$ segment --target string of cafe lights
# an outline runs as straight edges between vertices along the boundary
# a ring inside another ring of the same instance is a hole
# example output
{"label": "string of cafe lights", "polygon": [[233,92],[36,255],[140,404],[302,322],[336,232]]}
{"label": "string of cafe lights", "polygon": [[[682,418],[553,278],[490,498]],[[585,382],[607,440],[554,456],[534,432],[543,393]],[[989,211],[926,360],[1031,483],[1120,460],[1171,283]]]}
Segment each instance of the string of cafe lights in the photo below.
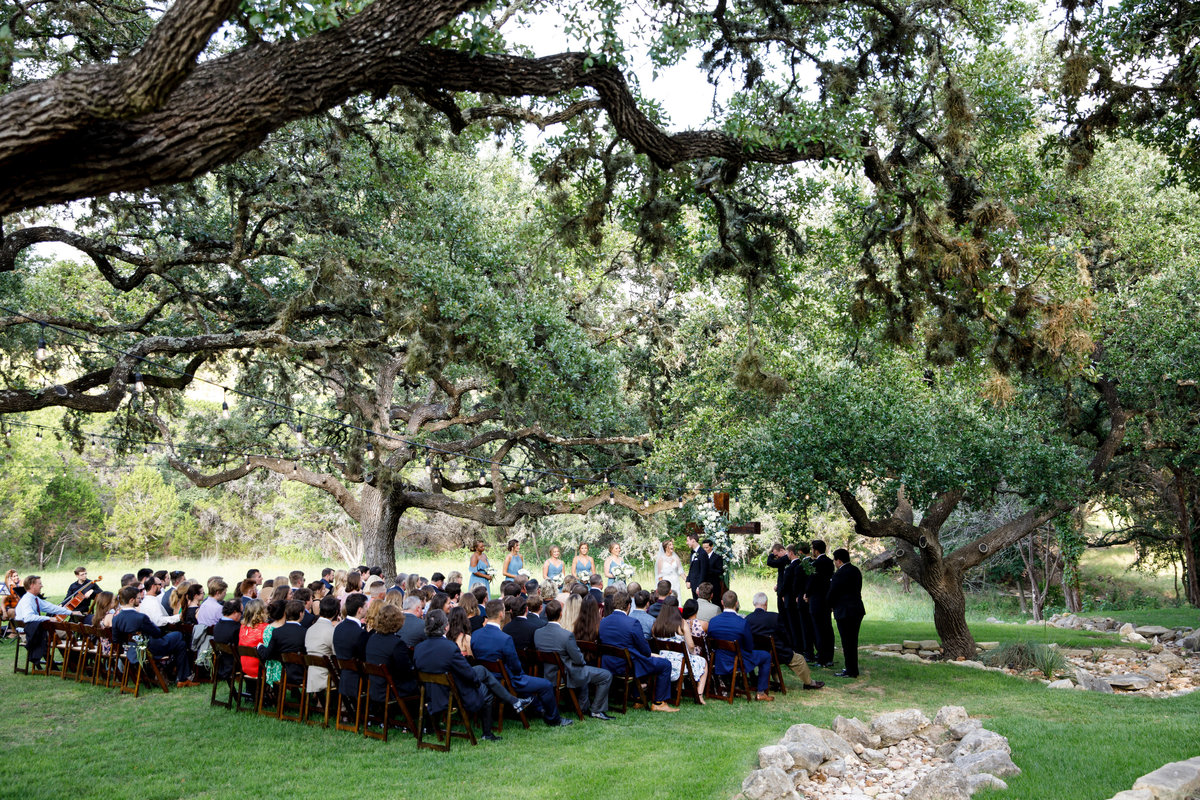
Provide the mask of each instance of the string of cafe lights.
{"label": "string of cafe lights", "polygon": [[[458,452],[440,447],[435,443],[418,441],[391,433],[380,432],[318,414],[213,381],[158,361],[97,340],[83,333],[59,326],[0,304],[0,310],[39,325],[39,335],[35,358],[40,364],[50,357],[45,333],[49,330],[83,341],[115,355],[132,358],[141,365],[146,365],[221,389],[222,393],[221,418],[229,420],[231,413],[227,397],[231,394],[269,406],[294,416],[295,423],[285,422],[296,437],[299,445],[303,444],[303,427],[300,420],[306,417],[364,435],[366,439],[366,458],[374,459],[373,437],[425,450],[425,466],[431,470],[431,483],[438,485],[442,467],[433,463],[433,455],[441,456],[444,465],[460,458],[480,465],[478,483],[481,488],[489,485],[488,470],[498,467],[504,480],[523,481],[522,492],[528,495],[540,479],[549,478],[561,488],[570,493],[569,502],[576,502],[575,485],[608,486],[608,504],[615,504],[615,491],[620,488],[641,497],[643,507],[649,507],[652,496],[676,495],[679,507],[683,507],[689,488],[678,484],[657,484],[646,481],[615,481],[607,474],[602,478],[570,472],[500,464],[487,457]],[[283,455],[201,445],[189,445],[146,439],[134,439],[89,433],[84,435],[94,441],[101,439],[142,446],[144,453],[159,448],[176,451],[189,451],[202,455],[221,455],[226,462],[234,455],[248,463],[254,457],[291,461],[295,475],[301,462],[319,460],[319,456],[287,453]],[[131,392],[134,400],[147,390],[140,369],[132,374]],[[38,439],[42,431],[58,433],[58,428],[9,420],[0,424],[34,428]],[[712,493],[713,487],[696,486],[694,490],[697,494]],[[516,478],[508,479],[508,472],[515,472]]]}

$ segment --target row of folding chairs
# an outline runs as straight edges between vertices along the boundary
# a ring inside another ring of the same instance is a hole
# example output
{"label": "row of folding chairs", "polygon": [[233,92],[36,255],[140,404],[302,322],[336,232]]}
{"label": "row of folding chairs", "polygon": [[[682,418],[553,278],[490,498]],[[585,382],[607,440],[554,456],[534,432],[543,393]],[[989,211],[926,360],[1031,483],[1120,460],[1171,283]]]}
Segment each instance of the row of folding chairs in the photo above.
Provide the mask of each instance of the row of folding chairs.
{"label": "row of folding chairs", "polygon": [[[143,684],[159,688],[165,693],[169,691],[167,682],[157,660],[153,658],[138,659],[133,648],[113,643],[113,629],[72,622],[45,621],[40,623],[41,633],[47,640],[46,655],[40,668],[31,662],[24,642],[25,626],[19,622],[13,623],[19,637],[16,643],[13,667],[14,673],[59,678],[109,688],[118,688],[121,692],[139,696]],[[20,663],[24,651],[24,664]]]}

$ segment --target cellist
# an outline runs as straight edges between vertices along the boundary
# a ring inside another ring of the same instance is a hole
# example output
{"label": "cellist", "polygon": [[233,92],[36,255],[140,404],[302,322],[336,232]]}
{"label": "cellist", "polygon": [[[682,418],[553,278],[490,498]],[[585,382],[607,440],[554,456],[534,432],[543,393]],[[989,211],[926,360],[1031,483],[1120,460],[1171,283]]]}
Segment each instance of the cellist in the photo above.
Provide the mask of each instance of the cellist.
{"label": "cellist", "polygon": [[[69,586],[63,602],[68,603],[75,594],[82,590],[90,584],[87,573],[87,568],[81,566],[74,569],[75,581]],[[76,606],[79,611],[85,615],[90,611],[93,600],[93,596],[100,588],[94,585],[83,594],[83,599]]]}

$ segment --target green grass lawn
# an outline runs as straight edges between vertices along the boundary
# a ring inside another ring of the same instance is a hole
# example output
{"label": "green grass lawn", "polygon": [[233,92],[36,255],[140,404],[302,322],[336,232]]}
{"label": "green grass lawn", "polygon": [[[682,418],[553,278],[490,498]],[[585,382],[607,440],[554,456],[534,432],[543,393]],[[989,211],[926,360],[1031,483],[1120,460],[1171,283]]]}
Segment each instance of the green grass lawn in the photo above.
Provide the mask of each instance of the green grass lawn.
{"label": "green grass lawn", "polygon": [[[549,730],[536,721],[529,732],[508,724],[501,744],[459,745],[449,754],[418,752],[413,738],[398,736],[386,744],[347,734],[210,708],[207,687],[132,697],[56,679],[26,677],[0,668],[0,702],[8,723],[0,728],[0,784],[26,800],[64,797],[145,800],[157,798],[330,797],[362,794],[398,799],[438,796],[499,800],[560,795],[575,798],[727,798],[738,791],[743,776],[754,767],[756,749],[779,738],[789,725],[804,721],[826,726],[839,714],[867,719],[883,711],[917,706],[931,716],[943,704],[958,704],[1010,739],[1016,762],[1024,771],[1001,797],[1034,800],[1095,800],[1130,787],[1139,776],[1167,762],[1194,756],[1200,743],[1200,693],[1167,700],[1047,690],[1040,683],[946,665],[913,664],[895,659],[863,656],[864,678],[848,683],[818,671],[832,686],[822,692],[792,692],[773,703],[688,705],[674,715],[632,712],[608,724],[589,720],[565,730]],[[932,637],[931,624],[876,621],[864,626],[864,642]],[[1083,645],[1096,637],[1049,629],[1050,638],[1065,645]],[[1003,639],[1002,632],[1035,633],[1010,626],[981,626],[976,636]],[[0,657],[11,658],[11,645],[5,645]]]}

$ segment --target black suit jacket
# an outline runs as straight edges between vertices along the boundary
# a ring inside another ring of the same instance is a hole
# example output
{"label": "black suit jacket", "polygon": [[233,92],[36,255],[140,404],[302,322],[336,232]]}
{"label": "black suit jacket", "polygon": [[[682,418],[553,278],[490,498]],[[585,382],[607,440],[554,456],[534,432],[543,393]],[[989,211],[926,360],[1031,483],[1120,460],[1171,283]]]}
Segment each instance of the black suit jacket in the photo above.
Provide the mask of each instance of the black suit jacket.
{"label": "black suit jacket", "polygon": [[783,595],[785,586],[784,573],[790,562],[786,552],[778,556],[768,553],[766,563],[768,567],[777,569],[777,577],[775,585],[775,591],[777,595]]}
{"label": "black suit jacket", "polygon": [[533,636],[536,628],[528,619],[520,617],[514,617],[502,631],[512,637],[515,648],[519,651],[534,648],[534,641]]}
{"label": "black suit jacket", "polygon": [[[305,629],[302,625],[289,622],[286,623],[275,630],[269,644],[265,646],[259,645],[264,660],[278,660],[281,653],[305,653]],[[299,686],[304,676],[305,668],[301,665],[283,664],[287,673],[288,682],[294,686]]]}
{"label": "black suit jacket", "polygon": [[487,618],[482,614],[480,614],[470,619],[470,624],[471,632],[473,633],[481,628]]}
{"label": "black suit jacket", "polygon": [[[231,645],[236,649],[239,643],[240,623],[236,621],[222,618],[214,627],[212,638],[215,643]],[[232,674],[233,664],[231,657],[218,654],[216,665],[216,677],[223,680]]]}
{"label": "black suit jacket", "polygon": [[532,625],[535,631],[546,626],[548,622],[544,615],[544,610],[538,614],[529,614],[526,618],[530,625]]}
{"label": "black suit jacket", "polygon": [[810,606],[822,608],[826,607],[830,581],[834,572],[834,566],[832,561],[827,555],[823,554],[813,561],[813,573],[808,580],[805,592],[809,599]]}
{"label": "black suit jacket", "polygon": [[753,635],[773,638],[775,642],[776,653],[779,657],[780,661],[786,664],[792,660],[793,652],[786,644],[786,633],[782,627],[780,614],[757,608],[745,617]]}
{"label": "black suit jacket", "polygon": [[306,609],[303,615],[302,619],[300,620],[302,628],[306,630],[312,626],[319,617]]}
{"label": "black suit jacket", "polygon": [[[342,659],[363,659],[365,654],[365,648],[369,635],[364,626],[357,622],[347,619],[336,625],[333,636],[334,657]],[[358,676],[356,672],[349,670],[342,670],[340,675],[339,690],[341,694],[352,698],[357,696],[358,690]]]}
{"label": "black suit jacket", "polygon": [[[477,713],[490,698],[489,693],[480,683],[470,665],[454,643],[440,635],[419,643],[413,652],[413,660],[417,670],[430,673],[449,674],[453,677],[465,706],[470,713]],[[432,715],[445,711],[448,704],[448,693],[444,686],[429,684],[426,688],[427,707]]]}
{"label": "black suit jacket", "polygon": [[604,598],[603,591],[594,587],[589,589],[589,595],[594,599],[595,599],[600,608],[602,614],[604,607]]}
{"label": "black suit jacket", "polygon": [[795,558],[785,567],[780,594],[784,597],[789,604],[800,602],[806,588],[807,577],[803,571],[803,558]]}
{"label": "black suit jacket", "polygon": [[161,638],[164,634],[146,615],[139,611],[127,608],[123,610],[114,617],[112,622],[114,644],[122,645],[129,641],[134,635],[140,633],[151,639]]}
{"label": "black suit jacket", "polygon": [[844,564],[832,576],[828,593],[828,603],[835,619],[844,619],[861,618],[865,616],[865,608],[861,598],[862,578],[860,570],[852,564]]}
{"label": "black suit jacket", "polygon": [[[723,588],[727,588],[724,582],[724,575],[725,571],[723,559],[715,550],[707,556],[706,575],[706,580],[713,583],[715,590],[718,580]],[[720,605],[720,598],[714,595],[714,600]]]}
{"label": "black suit jacket", "polygon": [[405,613],[403,626],[399,633],[400,637],[410,650],[426,638],[424,620],[410,613]]}
{"label": "black suit jacket", "polygon": [[[389,634],[373,633],[366,643],[364,662],[372,664],[377,664],[386,667],[398,689],[404,695],[416,694],[418,690],[414,666],[410,649],[397,633]],[[372,676],[370,680],[370,700],[383,703],[386,696],[386,684],[383,678]]]}
{"label": "black suit jacket", "polygon": [[686,579],[693,592],[699,584],[708,580],[708,555],[702,548],[699,547],[693,552],[689,562],[689,570]]}

